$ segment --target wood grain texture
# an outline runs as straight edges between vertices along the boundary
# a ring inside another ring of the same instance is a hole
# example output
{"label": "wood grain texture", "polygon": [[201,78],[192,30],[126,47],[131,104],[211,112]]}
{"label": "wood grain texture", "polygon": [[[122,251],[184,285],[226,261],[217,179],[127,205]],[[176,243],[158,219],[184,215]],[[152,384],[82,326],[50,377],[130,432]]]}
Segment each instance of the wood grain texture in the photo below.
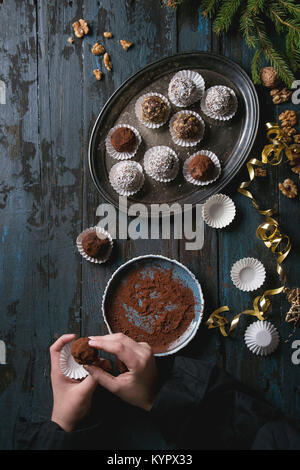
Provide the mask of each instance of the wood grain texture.
{"label": "wood grain texture", "polygon": [[[237,205],[237,218],[227,230],[217,231],[205,227],[204,248],[195,252],[186,250],[184,240],[117,240],[111,263],[101,266],[96,266],[83,260],[76,250],[75,239],[82,229],[97,224],[96,207],[103,202],[94,187],[89,172],[87,158],[88,142],[95,119],[109,96],[131,75],[150,62],[175,53],[194,50],[219,52],[231,58],[250,72],[251,54],[239,36],[232,33],[217,38],[212,32],[211,22],[202,18],[197,0],[190,0],[176,11],[161,8],[158,0],[153,0],[149,9],[149,0],[79,0],[65,1],[3,0],[0,4],[0,14],[3,19],[0,40],[0,80],[6,84],[6,104],[0,104],[0,316],[0,337],[7,345],[7,365],[0,364],[0,449],[12,448],[12,430],[19,405],[30,420],[49,416],[51,405],[49,346],[62,333],[73,332],[83,335],[106,333],[100,313],[102,296],[107,281],[118,266],[128,259],[145,254],[156,253],[180,260],[196,275],[202,284],[205,298],[205,319],[219,305],[230,305],[232,315],[251,306],[255,295],[243,293],[235,289],[230,279],[230,267],[239,258],[251,256],[261,259],[268,271],[266,283],[259,291],[279,284],[274,257],[255,235],[256,226],[264,219],[256,213],[247,199],[236,192],[238,184],[248,178],[244,168],[226,190]],[[297,366],[291,363],[291,343],[284,343],[292,328],[283,321],[289,307],[283,295],[273,303],[270,318],[279,329],[283,340],[274,356],[262,359],[252,356],[243,343],[243,331],[252,320],[245,316],[234,335],[228,339],[222,338],[216,330],[208,331],[203,323],[194,340],[182,353],[191,356],[217,362],[237,377],[261,392],[271,402],[290,415],[300,418],[300,382]],[[266,180],[257,180],[253,185],[253,191],[263,207],[277,206],[282,230],[292,236],[293,252],[284,264],[290,287],[299,285],[299,200],[288,200],[278,192],[278,182],[289,176],[300,186],[286,163],[278,168],[269,168]],[[264,122],[276,119],[287,105],[274,106],[267,91],[258,87],[261,110],[261,126],[252,154],[258,157],[265,142]],[[84,17],[90,25],[90,34],[69,44],[66,39],[73,34],[71,23]],[[106,72],[101,58],[91,54],[90,49],[97,40],[108,49],[113,65],[113,72]],[[119,39],[131,40],[134,44],[126,53],[120,46]],[[96,67],[104,71],[104,79],[98,82],[92,74]],[[103,31],[112,31],[113,39],[103,39]]]}

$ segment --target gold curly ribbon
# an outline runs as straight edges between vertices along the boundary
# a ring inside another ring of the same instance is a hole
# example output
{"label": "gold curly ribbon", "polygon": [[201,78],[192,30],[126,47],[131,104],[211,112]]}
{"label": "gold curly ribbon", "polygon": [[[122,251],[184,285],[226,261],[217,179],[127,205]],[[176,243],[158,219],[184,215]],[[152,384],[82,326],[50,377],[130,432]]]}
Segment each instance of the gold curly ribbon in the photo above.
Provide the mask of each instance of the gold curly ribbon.
{"label": "gold curly ribbon", "polygon": [[[300,158],[300,144],[287,145],[283,131],[277,124],[271,123],[267,123],[267,138],[271,143],[265,146],[262,152],[261,160],[254,158],[250,159],[246,164],[249,175],[249,180],[241,183],[237,191],[249,198],[257,212],[266,218],[264,222],[257,227],[256,234],[264,243],[277,257],[277,272],[282,281],[282,285],[278,288],[266,290],[262,295],[255,298],[253,304],[253,310],[245,310],[235,316],[230,322],[221,314],[230,310],[228,306],[220,307],[211,314],[206,323],[209,329],[215,328],[219,328],[223,336],[228,336],[237,326],[242,315],[251,315],[255,317],[259,320],[265,320],[267,316],[267,312],[271,304],[270,296],[277,295],[284,291],[286,280],[286,275],[281,265],[288,255],[291,249],[291,244],[289,236],[281,233],[278,221],[271,216],[276,212],[272,209],[261,210],[256,200],[248,189],[255,177],[255,173],[254,166],[262,167],[267,164],[274,166],[279,165],[282,161],[284,153],[288,160],[292,161],[296,158]],[[229,329],[227,333],[225,326],[229,324]]]}

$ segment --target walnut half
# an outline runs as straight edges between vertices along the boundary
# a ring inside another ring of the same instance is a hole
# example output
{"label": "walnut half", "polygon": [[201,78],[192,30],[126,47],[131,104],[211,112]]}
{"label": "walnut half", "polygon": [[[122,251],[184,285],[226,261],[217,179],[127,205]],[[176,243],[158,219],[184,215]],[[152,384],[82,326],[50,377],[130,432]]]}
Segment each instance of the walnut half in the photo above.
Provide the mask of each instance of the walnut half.
{"label": "walnut half", "polygon": [[72,25],[74,32],[75,36],[79,38],[82,38],[83,36],[88,34],[89,30],[89,28],[87,22],[83,19],[79,19],[79,21],[74,22]]}

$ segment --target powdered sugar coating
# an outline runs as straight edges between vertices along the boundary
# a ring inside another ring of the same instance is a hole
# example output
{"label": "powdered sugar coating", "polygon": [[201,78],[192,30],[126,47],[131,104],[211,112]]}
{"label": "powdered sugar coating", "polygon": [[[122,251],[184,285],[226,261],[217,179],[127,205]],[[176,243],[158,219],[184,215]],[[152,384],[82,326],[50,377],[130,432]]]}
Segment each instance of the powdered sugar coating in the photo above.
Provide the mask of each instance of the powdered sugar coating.
{"label": "powdered sugar coating", "polygon": [[205,100],[205,105],[209,111],[215,114],[222,116],[229,114],[234,106],[235,102],[234,97],[230,91],[229,87],[221,86],[214,86],[208,90]]}
{"label": "powdered sugar coating", "polygon": [[110,182],[113,187],[118,193],[122,195],[126,195],[133,194],[139,191],[142,186],[144,182],[144,177],[141,166],[137,162],[129,161],[121,161],[112,167],[109,176]]}

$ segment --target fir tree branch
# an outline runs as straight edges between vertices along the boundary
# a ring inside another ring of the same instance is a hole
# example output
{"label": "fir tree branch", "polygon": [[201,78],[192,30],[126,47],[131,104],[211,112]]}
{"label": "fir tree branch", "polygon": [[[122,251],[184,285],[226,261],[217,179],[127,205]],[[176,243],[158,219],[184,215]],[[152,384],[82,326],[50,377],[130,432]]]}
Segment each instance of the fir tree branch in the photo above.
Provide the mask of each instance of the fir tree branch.
{"label": "fir tree branch", "polygon": [[274,46],[268,37],[265,30],[265,26],[262,20],[257,17],[254,21],[255,27],[265,55],[266,59],[270,61],[271,64],[275,69],[281,79],[290,87],[292,83],[295,79],[293,74],[289,68],[288,65],[280,53],[276,50]]}
{"label": "fir tree branch", "polygon": [[201,7],[203,16],[211,18],[215,13],[216,10],[219,5],[221,0],[203,0],[202,3]]}
{"label": "fir tree branch", "polygon": [[261,84],[260,74],[261,62],[261,58],[263,51],[262,47],[261,49],[258,49],[255,53],[252,61],[251,70],[253,82],[256,84]]}
{"label": "fir tree branch", "polygon": [[237,11],[241,5],[242,0],[223,0],[223,1],[216,18],[213,25],[213,30],[219,35],[222,31],[228,31],[228,30]]}

